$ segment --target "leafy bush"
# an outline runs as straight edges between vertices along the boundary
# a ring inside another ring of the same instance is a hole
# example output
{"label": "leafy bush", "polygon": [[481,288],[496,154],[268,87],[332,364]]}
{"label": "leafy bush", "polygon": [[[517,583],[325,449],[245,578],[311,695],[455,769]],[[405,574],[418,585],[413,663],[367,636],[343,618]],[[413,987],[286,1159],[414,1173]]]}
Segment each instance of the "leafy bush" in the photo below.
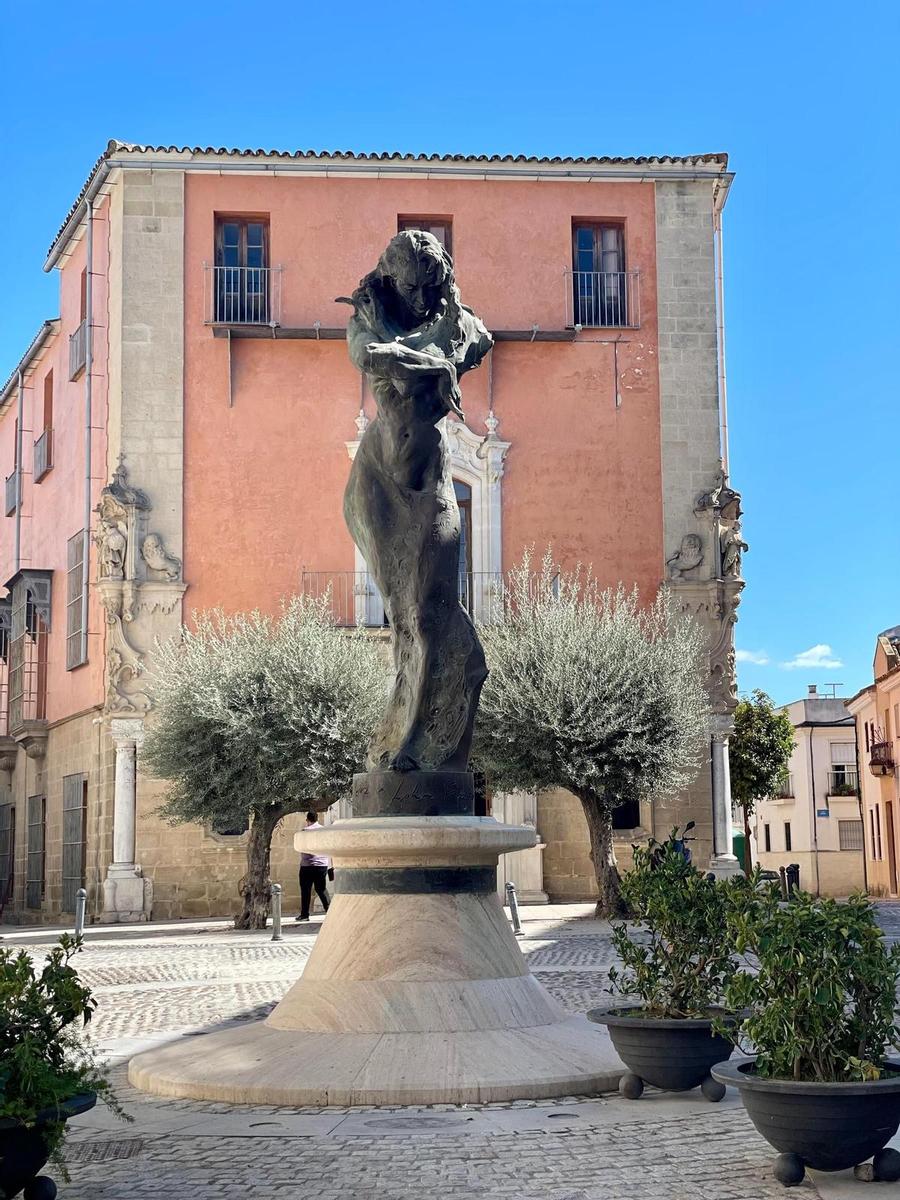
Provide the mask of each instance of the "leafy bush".
{"label": "leafy bush", "polygon": [[730,1036],[757,1053],[756,1072],[763,1077],[819,1082],[846,1082],[879,1078],[887,1049],[900,1047],[896,991],[900,974],[900,946],[887,947],[869,899],[861,894],[842,902],[797,891],[789,903],[783,903],[779,887],[760,881],[758,871],[751,879],[739,881],[729,894],[728,926],[736,951],[748,957],[747,968],[729,978],[725,1001],[732,1010],[746,1009],[748,1015]]}
{"label": "leafy bush", "polygon": [[722,1005],[729,982],[737,968],[727,935],[728,884],[708,877],[689,864],[684,849],[684,839],[675,828],[665,843],[652,840],[646,846],[634,846],[634,868],[622,878],[622,896],[641,929],[630,932],[625,923],[614,926],[612,940],[625,972],[610,970],[611,992],[640,998],[645,1015],[660,1018],[705,1017]]}
{"label": "leafy bush", "polygon": [[[111,1094],[110,1087],[91,1050],[81,1042],[77,1029],[87,1024],[96,1006],[89,989],[82,984],[69,960],[81,949],[81,940],[64,934],[51,950],[39,974],[27,952],[0,948],[0,1117],[31,1125],[43,1110],[57,1110],[62,1101],[87,1092],[95,1092],[120,1115],[124,1116]],[[62,1120],[47,1126],[48,1143],[58,1164],[64,1126]]]}

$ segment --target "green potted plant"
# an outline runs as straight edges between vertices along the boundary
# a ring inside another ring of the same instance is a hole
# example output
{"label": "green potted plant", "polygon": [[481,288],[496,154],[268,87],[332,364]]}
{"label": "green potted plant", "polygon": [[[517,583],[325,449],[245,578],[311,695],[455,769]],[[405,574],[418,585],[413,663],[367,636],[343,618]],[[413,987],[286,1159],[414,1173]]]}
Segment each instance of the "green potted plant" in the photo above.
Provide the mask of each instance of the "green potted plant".
{"label": "green potted plant", "polygon": [[755,1053],[713,1067],[714,1079],[739,1088],[746,1111],[759,1131],[780,1153],[774,1167],[775,1177],[788,1186],[801,1183],[807,1166],[828,1172],[853,1167],[875,1156],[869,1173],[880,1179],[900,1179],[900,1153],[885,1147],[900,1125],[900,1062],[890,1061],[889,1050],[900,1047],[896,991],[900,975],[900,946],[887,947],[870,901],[860,894],[842,902],[798,892],[785,904],[778,888],[754,877],[743,881],[730,894],[728,925],[737,951],[746,957],[748,966],[728,978],[724,997],[730,1008],[747,1010],[729,1033],[740,1048],[752,1048]]}
{"label": "green potted plant", "polygon": [[80,948],[82,941],[65,934],[51,950],[39,972],[27,952],[0,948],[0,1194],[8,1200],[24,1189],[25,1200],[52,1200],[57,1191],[53,1180],[38,1174],[50,1157],[66,1178],[62,1150],[65,1120],[94,1106],[98,1095],[120,1115],[124,1116],[111,1094],[109,1086],[90,1049],[82,1044],[76,1028],[88,1022],[96,1006],[90,992],[80,981],[70,961]]}
{"label": "green potted plant", "polygon": [[699,1085],[708,1100],[720,1101],[726,1089],[710,1076],[710,1068],[731,1053],[730,1041],[712,1026],[715,1019],[729,1020],[722,1002],[736,965],[727,936],[726,918],[728,885],[692,867],[685,837],[694,824],[690,822],[682,836],[676,828],[665,842],[650,841],[646,846],[634,846],[634,867],[622,879],[622,895],[638,927],[631,928],[623,922],[614,926],[612,939],[623,968],[610,970],[611,993],[638,1001],[590,1011],[588,1018],[608,1027],[614,1047],[628,1068],[620,1082],[620,1092],[631,1100],[640,1097],[646,1082],[666,1090],[688,1090]]}

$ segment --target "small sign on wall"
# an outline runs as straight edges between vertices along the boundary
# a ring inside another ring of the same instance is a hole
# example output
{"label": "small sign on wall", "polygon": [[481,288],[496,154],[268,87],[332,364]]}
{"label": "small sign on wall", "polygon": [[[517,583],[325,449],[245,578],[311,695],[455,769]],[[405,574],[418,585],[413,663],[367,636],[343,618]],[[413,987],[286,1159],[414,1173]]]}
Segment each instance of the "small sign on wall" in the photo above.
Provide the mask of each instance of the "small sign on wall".
{"label": "small sign on wall", "polygon": [[817,809],[817,817],[822,818],[828,818],[830,815],[830,810],[826,808],[827,809]]}

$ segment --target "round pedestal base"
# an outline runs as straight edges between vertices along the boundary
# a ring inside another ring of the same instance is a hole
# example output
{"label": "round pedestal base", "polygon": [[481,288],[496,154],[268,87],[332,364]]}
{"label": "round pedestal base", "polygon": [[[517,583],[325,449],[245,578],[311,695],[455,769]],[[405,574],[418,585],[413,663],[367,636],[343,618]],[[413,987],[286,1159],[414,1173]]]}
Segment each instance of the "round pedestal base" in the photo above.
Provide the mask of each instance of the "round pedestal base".
{"label": "round pedestal base", "polygon": [[129,1065],[129,1081],[154,1095],[243,1104],[305,1106],[485,1103],[615,1091],[623,1069],[604,1032],[580,1016],[554,1024],[530,1028],[454,1033],[339,1034],[286,1031],[256,1022],[177,1042],[136,1056]]}

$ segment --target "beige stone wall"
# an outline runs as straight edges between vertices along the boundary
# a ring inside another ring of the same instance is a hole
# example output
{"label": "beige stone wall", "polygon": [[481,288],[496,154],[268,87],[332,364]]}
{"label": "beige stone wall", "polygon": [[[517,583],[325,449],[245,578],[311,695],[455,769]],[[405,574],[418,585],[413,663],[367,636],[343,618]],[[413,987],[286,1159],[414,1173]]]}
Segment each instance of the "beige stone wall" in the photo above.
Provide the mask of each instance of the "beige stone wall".
{"label": "beige stone wall", "polygon": [[588,832],[580,801],[568,791],[556,789],[539,793],[537,800],[537,829],[541,840],[545,845],[543,856],[544,889],[552,904],[595,899],[597,894],[596,881],[591,860]]}
{"label": "beige stone wall", "polygon": [[[239,908],[238,882],[246,870],[246,836],[223,837],[197,824],[170,825],[155,815],[165,793],[165,783],[138,774],[137,793],[136,856],[145,876],[154,882],[152,919],[161,920],[184,917],[232,916]],[[304,826],[303,814],[292,814],[283,821],[274,836],[272,846],[271,878],[282,885],[284,892],[283,908],[285,915],[295,915],[299,908],[298,855],[293,846],[294,833]]]}
{"label": "beige stone wall", "polygon": [[[820,851],[818,855],[818,890],[821,895],[836,897],[845,897],[864,888],[864,874],[863,851]],[[800,885],[803,890],[813,892],[817,891],[817,875],[816,856],[811,852],[760,852],[757,857],[758,864],[766,870],[779,871],[780,867],[795,863],[800,865]]]}
{"label": "beige stone wall", "polygon": [[[62,909],[63,777],[83,773],[88,779],[86,830],[85,886],[88,892],[88,913],[93,912],[98,902],[103,847],[111,835],[112,763],[102,750],[103,743],[96,720],[100,711],[92,710],[54,725],[49,729],[45,757],[30,759],[20,749],[4,800],[10,799],[16,808],[15,883],[12,903],[4,912],[3,922],[56,924],[71,919]],[[39,909],[25,908],[27,869],[27,798],[36,795],[45,796],[45,828],[44,897]]]}

